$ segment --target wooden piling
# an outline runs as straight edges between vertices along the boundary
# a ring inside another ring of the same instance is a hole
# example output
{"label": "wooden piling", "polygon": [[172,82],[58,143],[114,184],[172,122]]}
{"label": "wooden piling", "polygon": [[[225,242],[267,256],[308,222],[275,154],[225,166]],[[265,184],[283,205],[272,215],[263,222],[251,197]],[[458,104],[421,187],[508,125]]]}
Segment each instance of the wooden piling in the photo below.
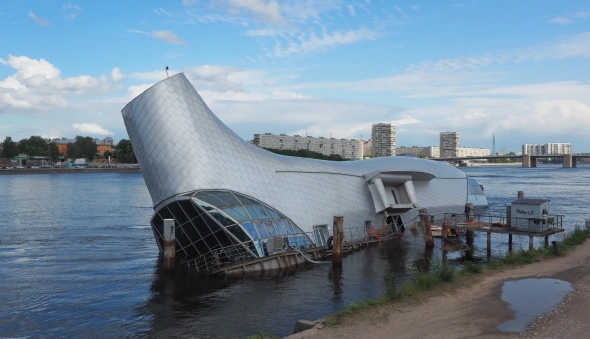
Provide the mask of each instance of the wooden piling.
{"label": "wooden piling", "polygon": [[491,232],[487,232],[487,255],[490,256],[491,254]]}
{"label": "wooden piling", "polygon": [[164,227],[163,231],[164,239],[164,270],[170,270],[175,269],[175,219],[164,219],[163,222]]}
{"label": "wooden piling", "polygon": [[344,239],[343,222],[343,216],[334,216],[333,227],[333,248],[332,259],[333,263],[340,264],[342,263],[343,237]]}
{"label": "wooden piling", "polygon": [[545,236],[544,239],[544,248],[548,248],[549,244],[548,236]]}
{"label": "wooden piling", "polygon": [[513,239],[513,235],[511,234],[507,235],[509,236],[508,240],[509,250],[511,253],[512,249]]}
{"label": "wooden piling", "polygon": [[427,209],[421,209],[419,211],[422,222],[422,229],[424,237],[425,245],[427,247],[434,247],[434,242],[432,234],[430,220],[428,214]]}
{"label": "wooden piling", "polygon": [[533,250],[533,236],[529,236],[529,250]]}

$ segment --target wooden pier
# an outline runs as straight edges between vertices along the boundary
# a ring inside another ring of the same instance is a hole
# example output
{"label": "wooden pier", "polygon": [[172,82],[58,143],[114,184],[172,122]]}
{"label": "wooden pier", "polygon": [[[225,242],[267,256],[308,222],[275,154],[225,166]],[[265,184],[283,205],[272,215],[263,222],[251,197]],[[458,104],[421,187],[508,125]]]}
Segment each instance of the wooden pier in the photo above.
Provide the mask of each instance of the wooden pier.
{"label": "wooden pier", "polygon": [[459,222],[452,224],[442,222],[442,237],[443,245],[447,243],[447,229],[451,229],[465,231],[468,241],[473,239],[473,232],[483,232],[487,234],[487,250],[489,254],[491,250],[491,234],[493,233],[509,235],[509,248],[511,251],[512,245],[512,241],[513,235],[528,236],[529,238],[529,250],[533,250],[533,237],[544,237],[546,248],[549,244],[549,236],[557,233],[564,232],[563,227],[549,226],[546,230],[540,231],[532,231],[519,229],[500,223],[495,223],[476,221],[467,221],[465,222]]}

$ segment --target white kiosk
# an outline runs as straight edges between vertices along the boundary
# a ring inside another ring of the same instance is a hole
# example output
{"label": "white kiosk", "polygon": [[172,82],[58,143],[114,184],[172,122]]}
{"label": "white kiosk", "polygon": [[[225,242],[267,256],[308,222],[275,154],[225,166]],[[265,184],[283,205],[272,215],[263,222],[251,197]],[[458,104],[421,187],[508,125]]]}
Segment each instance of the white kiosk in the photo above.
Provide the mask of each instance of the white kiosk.
{"label": "white kiosk", "polygon": [[511,202],[511,226],[517,228],[517,230],[533,232],[542,232],[548,230],[547,218],[549,214],[549,204],[550,200],[546,199],[519,199]]}

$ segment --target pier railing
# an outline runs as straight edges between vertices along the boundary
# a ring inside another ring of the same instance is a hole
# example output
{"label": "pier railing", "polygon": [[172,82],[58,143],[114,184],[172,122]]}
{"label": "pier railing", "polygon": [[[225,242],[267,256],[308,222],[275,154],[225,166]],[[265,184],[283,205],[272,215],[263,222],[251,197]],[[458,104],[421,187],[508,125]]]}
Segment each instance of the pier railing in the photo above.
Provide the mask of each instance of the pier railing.
{"label": "pier railing", "polygon": [[[181,262],[190,268],[200,271],[213,272],[218,271],[220,267],[234,264],[238,262],[251,260],[272,255],[286,252],[296,248],[300,250],[306,250],[310,248],[327,247],[330,234],[326,233],[321,235],[316,232],[300,232],[295,234],[282,235],[278,235],[245,242],[241,244],[235,244],[228,246],[222,246],[218,245],[206,253],[195,258],[185,260]],[[349,227],[344,229],[344,239],[345,243],[351,243],[374,240],[379,240],[384,239],[396,232],[400,227],[390,225],[375,225],[367,227]],[[276,238],[283,238],[282,244],[279,245],[273,244],[273,251],[268,253],[266,244],[270,241],[274,241]]]}
{"label": "pier railing", "polygon": [[449,227],[458,226],[474,225],[479,228],[495,226],[500,227],[507,231],[520,231],[530,233],[542,232],[555,229],[563,230],[563,219],[566,215],[547,215],[542,218],[527,218],[508,216],[504,213],[498,212],[488,212],[486,213],[465,214],[449,213],[445,213],[429,215],[430,220],[432,224],[441,226],[445,225]]}

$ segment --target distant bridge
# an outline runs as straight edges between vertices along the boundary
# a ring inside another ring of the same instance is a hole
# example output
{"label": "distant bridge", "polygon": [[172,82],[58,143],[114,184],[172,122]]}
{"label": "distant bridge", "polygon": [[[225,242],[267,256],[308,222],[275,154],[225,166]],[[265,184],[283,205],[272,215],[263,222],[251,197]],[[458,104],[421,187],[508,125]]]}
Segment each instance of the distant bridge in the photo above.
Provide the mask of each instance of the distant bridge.
{"label": "distant bridge", "polygon": [[484,156],[462,157],[436,158],[432,158],[431,160],[452,162],[464,161],[469,160],[482,160],[505,159],[522,159],[522,167],[536,167],[537,159],[558,158],[563,158],[563,167],[568,168],[572,168],[577,167],[577,163],[578,159],[590,159],[590,155],[575,155],[571,154],[557,155],[531,155],[525,154],[523,155],[508,155]]}

